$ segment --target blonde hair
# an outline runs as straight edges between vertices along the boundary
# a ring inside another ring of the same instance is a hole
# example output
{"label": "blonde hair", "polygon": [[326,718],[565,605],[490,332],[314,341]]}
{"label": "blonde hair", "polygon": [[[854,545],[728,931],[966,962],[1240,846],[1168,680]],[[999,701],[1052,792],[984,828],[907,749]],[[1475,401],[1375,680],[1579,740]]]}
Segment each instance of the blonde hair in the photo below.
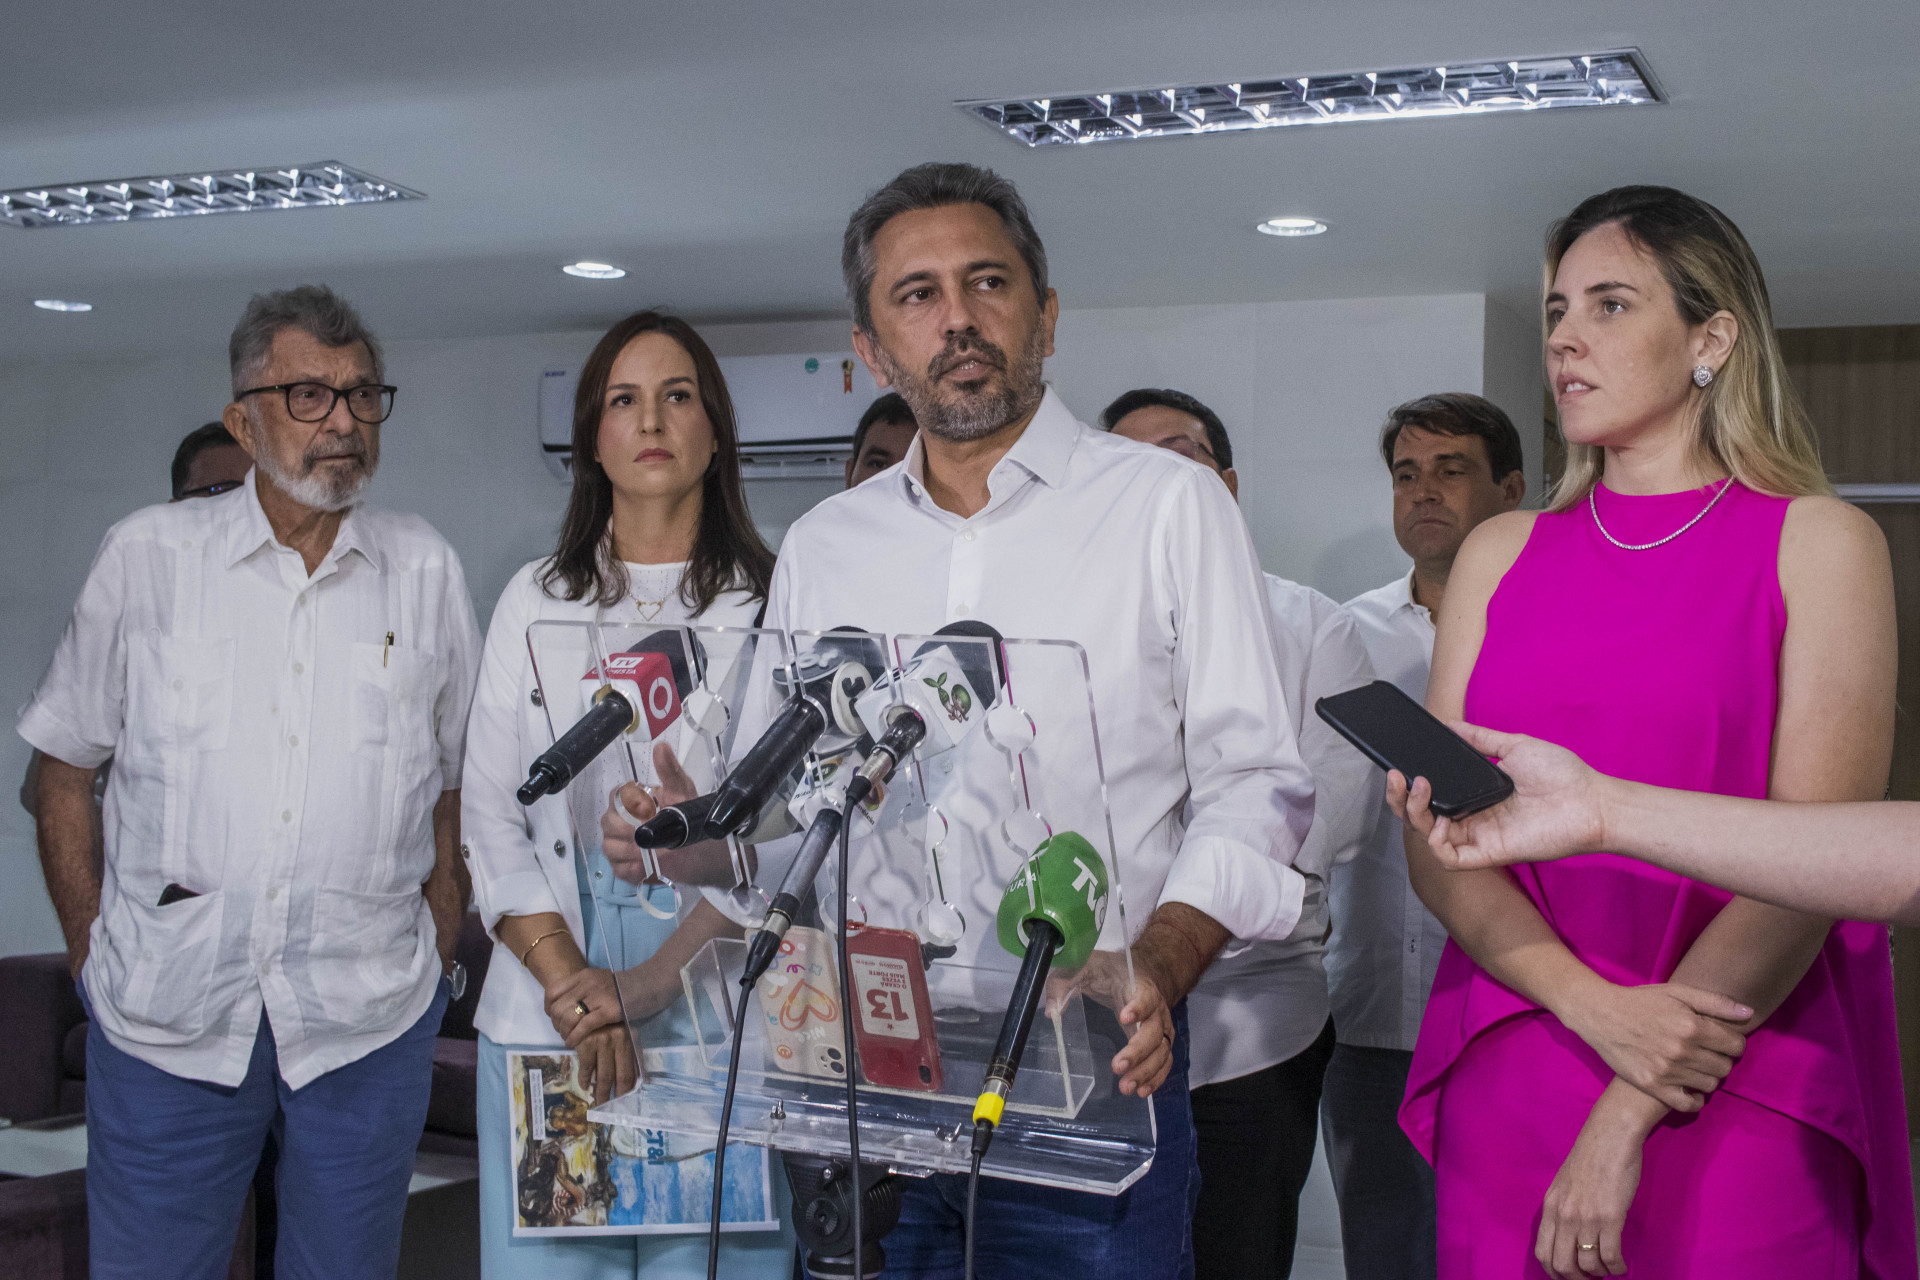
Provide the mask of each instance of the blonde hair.
{"label": "blonde hair", "polygon": [[[1546,248],[1546,289],[1550,291],[1560,261],[1578,238],[1599,227],[1617,223],[1632,243],[1658,260],[1684,321],[1698,326],[1723,309],[1734,317],[1739,332],[1725,363],[1702,393],[1694,444],[1700,454],[1750,489],[1778,496],[1831,495],[1834,491],[1820,463],[1810,424],[1789,379],[1772,320],[1770,302],[1762,271],[1749,245],[1735,224],[1714,206],[1672,188],[1628,185],[1591,197],[1550,228]],[[1549,497],[1548,510],[1561,511],[1584,499],[1601,475],[1603,449],[1568,441],[1564,471]]]}

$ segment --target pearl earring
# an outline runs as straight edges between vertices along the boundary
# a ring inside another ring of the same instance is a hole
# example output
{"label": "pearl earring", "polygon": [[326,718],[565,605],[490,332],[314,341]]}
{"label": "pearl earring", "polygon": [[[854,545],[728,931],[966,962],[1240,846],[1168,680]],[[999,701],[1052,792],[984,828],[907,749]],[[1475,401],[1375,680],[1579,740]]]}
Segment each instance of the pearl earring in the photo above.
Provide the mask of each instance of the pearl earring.
{"label": "pearl earring", "polygon": [[1714,371],[1705,364],[1695,366],[1692,372],[1692,380],[1697,387],[1705,388],[1714,380]]}

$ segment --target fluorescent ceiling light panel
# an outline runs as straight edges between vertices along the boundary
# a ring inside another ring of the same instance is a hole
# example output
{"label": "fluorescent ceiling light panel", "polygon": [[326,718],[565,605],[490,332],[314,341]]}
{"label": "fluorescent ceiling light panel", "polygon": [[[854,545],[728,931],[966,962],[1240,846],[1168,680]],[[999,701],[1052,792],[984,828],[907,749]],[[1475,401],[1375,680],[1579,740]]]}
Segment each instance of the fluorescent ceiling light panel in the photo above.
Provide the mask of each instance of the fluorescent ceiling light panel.
{"label": "fluorescent ceiling light panel", "polygon": [[1001,101],[966,101],[955,104],[1029,146],[1075,144],[1352,121],[1402,119],[1566,107],[1639,105],[1662,101],[1641,53],[1631,49],[1603,53],[1298,77],[1254,82],[1221,83]]}
{"label": "fluorescent ceiling light panel", "polygon": [[229,170],[72,183],[0,191],[0,221],[22,228],[146,220],[208,214],[237,213],[421,199],[424,195],[332,160],[309,165],[272,169]]}
{"label": "fluorescent ceiling light panel", "polygon": [[44,310],[67,313],[77,313],[90,312],[93,308],[90,303],[53,299],[38,299],[34,301],[34,306]]}

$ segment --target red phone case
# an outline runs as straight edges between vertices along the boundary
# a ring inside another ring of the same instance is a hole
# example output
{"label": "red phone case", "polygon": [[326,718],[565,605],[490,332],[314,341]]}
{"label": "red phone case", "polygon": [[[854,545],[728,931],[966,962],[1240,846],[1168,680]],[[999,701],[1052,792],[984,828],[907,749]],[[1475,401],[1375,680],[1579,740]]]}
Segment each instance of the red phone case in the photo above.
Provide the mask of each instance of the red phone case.
{"label": "red phone case", "polygon": [[858,930],[847,939],[852,1001],[858,1013],[854,1024],[861,1072],[869,1082],[880,1086],[936,1093],[942,1088],[943,1072],[919,940],[912,931],[871,927]]}

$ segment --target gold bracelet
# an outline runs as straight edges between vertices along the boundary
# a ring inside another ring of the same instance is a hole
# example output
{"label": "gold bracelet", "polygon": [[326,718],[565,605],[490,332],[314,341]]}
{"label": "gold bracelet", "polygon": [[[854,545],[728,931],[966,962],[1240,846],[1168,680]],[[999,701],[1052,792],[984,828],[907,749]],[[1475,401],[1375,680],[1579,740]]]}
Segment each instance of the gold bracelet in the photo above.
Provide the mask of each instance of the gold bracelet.
{"label": "gold bracelet", "polygon": [[559,928],[538,936],[520,956],[521,963],[525,968],[528,959],[536,947],[542,942],[551,937],[569,933],[567,928]]}

